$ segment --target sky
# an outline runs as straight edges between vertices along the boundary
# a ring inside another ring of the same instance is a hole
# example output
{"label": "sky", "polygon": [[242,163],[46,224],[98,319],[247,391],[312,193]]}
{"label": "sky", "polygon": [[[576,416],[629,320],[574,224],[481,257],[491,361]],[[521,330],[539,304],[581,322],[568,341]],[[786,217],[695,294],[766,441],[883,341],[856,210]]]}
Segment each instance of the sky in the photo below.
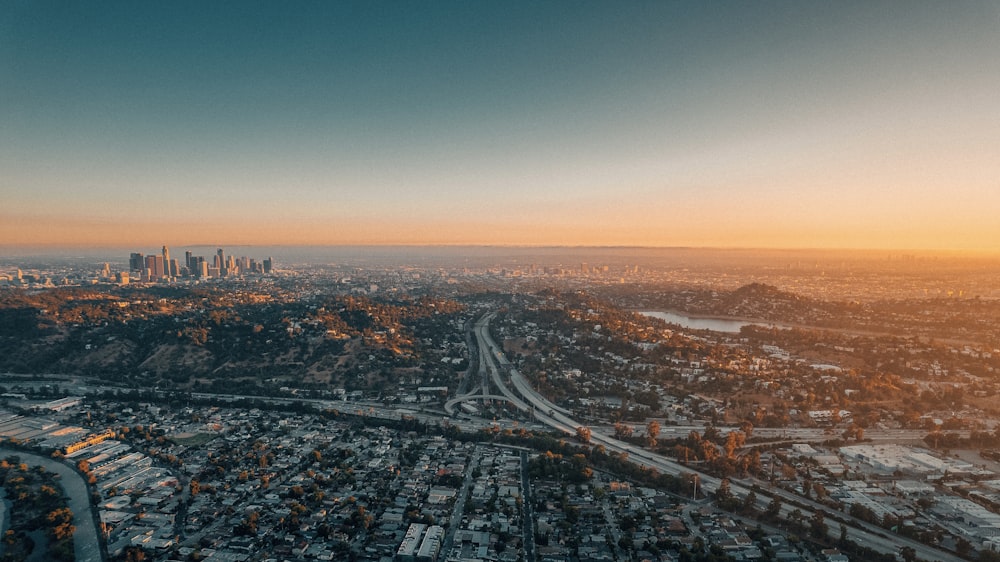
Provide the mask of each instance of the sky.
{"label": "sky", "polygon": [[599,2],[383,2],[62,2],[11,0],[0,3],[0,246],[139,246],[215,244],[450,244],[933,249],[1000,252],[1000,2],[925,1]]}

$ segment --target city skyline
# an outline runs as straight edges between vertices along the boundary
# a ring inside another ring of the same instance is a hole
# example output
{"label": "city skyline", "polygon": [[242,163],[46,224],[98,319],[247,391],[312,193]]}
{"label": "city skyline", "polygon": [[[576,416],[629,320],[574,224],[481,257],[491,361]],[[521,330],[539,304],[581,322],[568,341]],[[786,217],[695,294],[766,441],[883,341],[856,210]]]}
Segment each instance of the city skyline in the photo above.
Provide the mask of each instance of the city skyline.
{"label": "city skyline", "polygon": [[[118,277],[126,285],[132,280],[129,274],[137,274],[136,281],[155,282],[185,278],[203,279],[208,278],[224,278],[230,276],[239,276],[246,273],[253,274],[272,274],[273,257],[268,256],[259,262],[255,259],[244,255],[237,258],[232,254],[227,254],[224,248],[217,248],[210,261],[206,260],[205,256],[197,255],[190,249],[184,250],[184,260],[172,259],[168,245],[163,245],[159,255],[153,254],[145,255],[140,252],[131,252],[128,261],[128,268],[119,273]],[[106,262],[104,270],[104,277],[110,277],[110,268]]]}
{"label": "city skyline", "polygon": [[694,4],[478,4],[314,3],[287,9],[272,5],[200,4],[79,6],[55,2],[10,4],[0,9],[0,246],[40,246],[379,245],[640,246],[851,248],[1000,251],[998,171],[1000,63],[1000,6],[987,2],[832,5],[790,2],[727,6]]}

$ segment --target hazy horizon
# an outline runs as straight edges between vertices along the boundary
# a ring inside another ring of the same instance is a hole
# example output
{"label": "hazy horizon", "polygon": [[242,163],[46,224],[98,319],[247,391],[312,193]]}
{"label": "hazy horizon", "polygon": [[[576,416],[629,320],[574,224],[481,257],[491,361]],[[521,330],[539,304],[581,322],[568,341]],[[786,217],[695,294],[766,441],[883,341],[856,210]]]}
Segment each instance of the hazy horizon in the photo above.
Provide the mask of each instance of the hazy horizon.
{"label": "hazy horizon", "polygon": [[995,147],[1000,146],[1000,6],[990,2],[827,3],[770,1],[762,4],[646,3],[306,3],[294,5],[176,2],[170,4],[10,2],[0,9],[0,247],[152,247],[219,240],[223,245],[786,248],[1000,253],[1000,164]]}
{"label": "hazy horizon", "polygon": [[[358,259],[397,260],[438,258],[455,259],[504,259],[534,258],[549,259],[560,258],[568,260],[612,258],[617,259],[631,259],[638,265],[664,258],[720,259],[737,262],[743,259],[813,259],[819,261],[857,260],[863,262],[880,262],[915,258],[921,260],[949,259],[994,262],[1000,259],[1000,252],[963,250],[929,250],[898,248],[751,248],[729,247],[652,246],[466,245],[461,244],[441,245],[344,245],[208,244],[168,244],[167,247],[178,256],[189,250],[195,255],[211,256],[220,248],[233,255],[245,255],[258,258],[271,257],[280,263],[322,263],[326,260]],[[163,244],[115,245],[46,246],[28,245],[0,245],[0,260],[12,261],[21,258],[50,258],[127,261],[129,253],[159,254]]]}

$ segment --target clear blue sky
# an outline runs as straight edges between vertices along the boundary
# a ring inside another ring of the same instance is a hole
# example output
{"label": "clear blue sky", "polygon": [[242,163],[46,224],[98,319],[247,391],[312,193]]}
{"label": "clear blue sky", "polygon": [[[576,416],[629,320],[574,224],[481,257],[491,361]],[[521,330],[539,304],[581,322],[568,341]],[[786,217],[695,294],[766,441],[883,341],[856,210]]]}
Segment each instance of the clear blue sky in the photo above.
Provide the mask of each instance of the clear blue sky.
{"label": "clear blue sky", "polygon": [[995,2],[265,2],[46,2],[13,0],[0,4],[0,244],[391,243],[599,244],[1000,249],[1000,5]]}

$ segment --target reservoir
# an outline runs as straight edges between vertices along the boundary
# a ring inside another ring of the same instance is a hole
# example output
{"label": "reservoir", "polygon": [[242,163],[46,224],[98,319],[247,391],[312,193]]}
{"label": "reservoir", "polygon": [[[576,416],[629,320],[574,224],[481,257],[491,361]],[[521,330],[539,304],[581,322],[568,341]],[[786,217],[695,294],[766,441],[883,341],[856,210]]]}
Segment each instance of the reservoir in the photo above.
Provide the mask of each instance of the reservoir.
{"label": "reservoir", "polygon": [[750,325],[768,326],[773,324],[750,322],[739,320],[691,317],[671,312],[649,311],[641,311],[640,313],[646,316],[662,319],[671,324],[676,324],[688,329],[705,330],[728,333],[739,333],[742,327]]}

